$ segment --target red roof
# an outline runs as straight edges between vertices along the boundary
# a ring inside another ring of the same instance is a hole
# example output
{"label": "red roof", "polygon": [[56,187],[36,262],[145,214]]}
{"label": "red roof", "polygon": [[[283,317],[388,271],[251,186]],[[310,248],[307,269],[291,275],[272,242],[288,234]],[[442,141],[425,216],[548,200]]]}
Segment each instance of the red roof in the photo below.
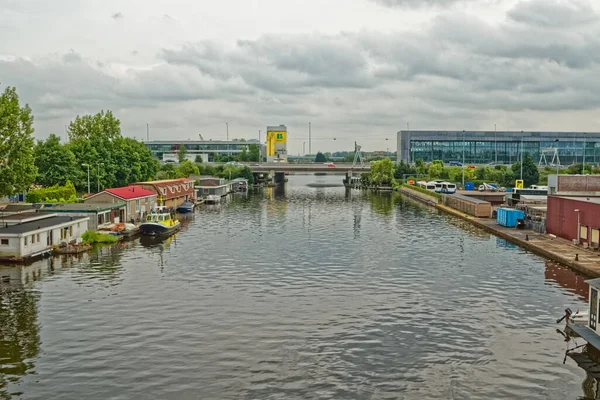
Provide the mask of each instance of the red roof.
{"label": "red roof", "polygon": [[139,186],[133,186],[121,187],[119,188],[105,189],[106,192],[123,199],[128,200],[134,199],[156,195],[154,192],[143,188]]}

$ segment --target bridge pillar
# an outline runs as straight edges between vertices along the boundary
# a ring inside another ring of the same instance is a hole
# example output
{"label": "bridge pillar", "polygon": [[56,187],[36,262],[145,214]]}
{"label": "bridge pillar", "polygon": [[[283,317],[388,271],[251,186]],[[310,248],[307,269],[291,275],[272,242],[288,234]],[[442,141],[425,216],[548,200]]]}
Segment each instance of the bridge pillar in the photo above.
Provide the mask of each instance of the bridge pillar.
{"label": "bridge pillar", "polygon": [[285,181],[285,172],[275,172],[274,177],[274,182],[277,184],[284,183]]}

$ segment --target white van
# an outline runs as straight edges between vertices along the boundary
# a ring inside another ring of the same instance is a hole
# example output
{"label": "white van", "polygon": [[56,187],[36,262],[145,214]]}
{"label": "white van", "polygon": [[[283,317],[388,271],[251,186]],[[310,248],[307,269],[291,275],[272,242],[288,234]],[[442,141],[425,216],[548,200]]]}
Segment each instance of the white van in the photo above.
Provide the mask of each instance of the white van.
{"label": "white van", "polygon": [[441,193],[452,194],[456,193],[456,185],[453,183],[448,182],[444,182],[440,185],[442,185]]}

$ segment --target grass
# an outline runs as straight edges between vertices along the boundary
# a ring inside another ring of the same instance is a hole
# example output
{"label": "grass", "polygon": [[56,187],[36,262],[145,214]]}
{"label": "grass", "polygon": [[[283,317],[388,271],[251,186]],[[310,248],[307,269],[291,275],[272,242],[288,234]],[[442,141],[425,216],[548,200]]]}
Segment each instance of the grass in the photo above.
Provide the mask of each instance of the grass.
{"label": "grass", "polygon": [[435,198],[440,201],[442,200],[442,196],[441,194],[436,192],[432,192],[426,189],[417,186],[406,184],[402,184],[401,187],[405,187],[410,189],[430,196]]}
{"label": "grass", "polygon": [[96,232],[97,231],[87,230],[82,236],[83,243],[93,244],[100,243],[116,243],[119,239],[113,235]]}

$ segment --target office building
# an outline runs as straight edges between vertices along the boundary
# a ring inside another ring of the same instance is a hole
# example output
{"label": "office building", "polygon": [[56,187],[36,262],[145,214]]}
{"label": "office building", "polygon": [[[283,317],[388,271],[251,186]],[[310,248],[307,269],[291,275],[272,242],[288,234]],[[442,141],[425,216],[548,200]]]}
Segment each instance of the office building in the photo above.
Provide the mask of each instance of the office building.
{"label": "office building", "polygon": [[199,154],[202,158],[203,162],[213,162],[216,154],[220,158],[226,156],[237,156],[245,147],[248,152],[250,144],[258,144],[263,156],[265,153],[265,145],[261,144],[255,138],[247,141],[227,141],[205,140],[155,140],[144,142],[154,157],[164,162],[178,162],[178,152],[181,145],[185,146],[187,150],[187,159],[194,161]]}
{"label": "office building", "polygon": [[510,164],[518,161],[522,152],[530,154],[536,163],[542,161],[542,164],[558,164],[567,165],[583,162],[585,153],[585,163],[600,163],[600,132],[547,132],[513,131],[443,131],[405,130],[397,132],[397,148],[399,161],[410,162],[420,159],[426,161],[441,160],[445,162],[456,161],[462,162],[464,149],[464,162],[468,164],[485,164],[489,163]]}
{"label": "office building", "polygon": [[277,126],[267,126],[267,140],[266,144],[267,158],[267,162],[288,162],[287,145],[287,127],[284,125]]}

